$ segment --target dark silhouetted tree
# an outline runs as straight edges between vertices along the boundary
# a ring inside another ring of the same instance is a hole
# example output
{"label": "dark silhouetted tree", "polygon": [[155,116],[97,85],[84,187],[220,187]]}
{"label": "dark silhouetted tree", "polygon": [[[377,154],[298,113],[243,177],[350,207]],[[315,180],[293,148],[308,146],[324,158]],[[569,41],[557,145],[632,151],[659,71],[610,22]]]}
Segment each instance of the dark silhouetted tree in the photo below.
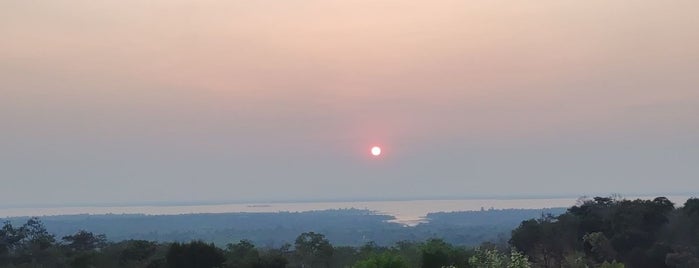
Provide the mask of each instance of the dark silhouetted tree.
{"label": "dark silhouetted tree", "polygon": [[426,268],[440,268],[446,266],[451,266],[456,265],[456,261],[453,260],[454,250],[452,246],[441,239],[429,239],[425,244],[421,246],[421,267]]}
{"label": "dark silhouetted tree", "polygon": [[126,246],[119,255],[119,263],[123,265],[129,265],[134,266],[147,260],[156,252],[158,246],[156,242],[141,240],[133,240],[129,241],[126,241],[127,245]]}
{"label": "dark silhouetted tree", "polygon": [[330,261],[333,255],[334,250],[330,242],[326,239],[324,235],[312,232],[306,232],[298,236],[295,241],[295,246],[296,254],[300,260],[302,267],[330,267]]}
{"label": "dark silhouetted tree", "polygon": [[193,242],[183,244],[177,243],[173,243],[170,247],[166,255],[166,261],[167,267],[174,268],[207,268],[222,267],[225,261],[225,257],[223,251],[212,244],[208,244],[201,241],[191,241]]}
{"label": "dark silhouetted tree", "polygon": [[260,265],[260,256],[259,252],[255,247],[253,243],[249,240],[242,240],[237,243],[233,244],[228,244],[226,254],[227,259],[226,264],[227,267],[232,267],[247,268],[256,267]]}
{"label": "dark silhouetted tree", "polygon": [[66,242],[67,247],[73,250],[80,251],[88,251],[98,249],[102,247],[106,244],[106,237],[104,234],[100,234],[96,235],[89,231],[81,230],[76,233],[77,234],[65,236],[61,239]]}

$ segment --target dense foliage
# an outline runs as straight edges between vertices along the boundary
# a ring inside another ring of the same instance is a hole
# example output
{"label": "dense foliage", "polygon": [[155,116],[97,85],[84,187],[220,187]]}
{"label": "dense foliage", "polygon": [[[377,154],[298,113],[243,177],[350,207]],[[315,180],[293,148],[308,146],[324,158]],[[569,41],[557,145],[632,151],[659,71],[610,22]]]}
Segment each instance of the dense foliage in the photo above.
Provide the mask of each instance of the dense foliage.
{"label": "dense foliage", "polygon": [[142,240],[126,240],[118,242],[109,242],[105,236],[82,230],[58,239],[47,231],[43,224],[36,218],[31,218],[21,226],[15,226],[7,221],[0,232],[0,267],[7,267],[181,267],[194,268],[217,267],[278,268],[289,267],[360,267],[364,268],[453,267],[499,267],[494,265],[507,265],[507,267],[529,267],[528,263],[521,253],[504,254],[494,245],[487,245],[476,250],[461,246],[455,246],[440,239],[430,239],[423,242],[401,241],[389,247],[370,242],[360,247],[344,246],[333,246],[323,233],[307,232],[298,235],[293,244],[286,244],[276,248],[265,247],[259,248],[248,239],[228,244],[223,249],[213,244],[200,241],[164,243]]}
{"label": "dense foliage", "polygon": [[513,232],[509,243],[517,249],[523,251],[536,266],[545,267],[590,267],[622,265],[629,267],[647,267],[651,268],[674,267],[699,267],[699,199],[688,199],[682,208],[676,209],[673,203],[661,196],[652,200],[629,200],[601,197],[596,197],[569,208],[567,212],[558,216],[547,216],[522,222]]}
{"label": "dense foliage", "polygon": [[[324,267],[393,268],[423,267],[427,268],[458,267],[494,268],[561,267],[699,267],[699,199],[689,199],[680,209],[665,198],[660,197],[653,200],[625,200],[598,197],[569,208],[565,213],[555,216],[547,214],[535,219],[522,221],[512,232],[508,243],[501,240],[484,243],[476,247],[456,245],[442,239],[406,240],[387,245],[368,242],[360,246],[335,245],[323,234],[315,232],[303,232],[290,242],[277,246],[260,246],[252,241],[244,239],[221,247],[209,242],[197,240],[186,242],[164,242],[141,240],[125,240],[112,243],[103,235],[82,230],[58,238],[47,230],[43,223],[36,218],[29,218],[22,224],[5,223],[0,232],[0,267],[180,267],[303,268]],[[442,215],[455,221],[454,225],[470,225],[459,220],[457,215]]]}
{"label": "dense foliage", "polygon": [[52,235],[48,233],[42,223],[36,218],[32,218],[18,228],[7,222],[0,233],[0,267],[108,267],[193,268],[236,267],[245,268],[330,267],[391,268],[422,267],[430,268],[453,267],[502,267],[523,268],[530,267],[528,262],[521,253],[503,254],[494,246],[475,249],[455,246],[440,239],[431,239],[424,242],[402,241],[390,247],[379,246],[372,242],[360,247],[342,246],[333,246],[323,234],[308,232],[300,234],[293,244],[287,244],[277,248],[258,248],[250,240],[242,240],[236,243],[229,243],[224,250],[212,244],[200,241],[164,243],[141,240],[129,240],[118,242],[108,242],[104,236],[85,231],[79,231],[73,235],[65,236],[59,241]]}

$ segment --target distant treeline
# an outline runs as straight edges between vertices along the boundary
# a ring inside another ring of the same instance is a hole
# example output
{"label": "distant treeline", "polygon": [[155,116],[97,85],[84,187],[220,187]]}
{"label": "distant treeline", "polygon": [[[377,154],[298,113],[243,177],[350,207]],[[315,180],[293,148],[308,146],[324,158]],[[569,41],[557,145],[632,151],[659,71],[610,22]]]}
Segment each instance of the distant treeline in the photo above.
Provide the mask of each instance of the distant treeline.
{"label": "distant treeline", "polygon": [[[510,232],[523,220],[540,217],[543,213],[557,215],[565,212],[565,207],[556,209],[514,209],[440,213],[428,214],[429,222],[413,227],[405,227],[399,224],[388,222],[393,216],[379,215],[369,210],[347,209],[299,212],[259,213],[184,214],[180,215],[78,215],[41,217],[41,219],[49,232],[61,237],[82,230],[105,234],[110,241],[137,239],[161,242],[165,242],[201,240],[205,242],[212,242],[221,247],[232,241],[249,240],[256,245],[264,247],[278,247],[286,243],[292,243],[300,233],[312,231],[322,233],[335,245],[352,246],[360,246],[370,241],[382,246],[388,246],[403,240],[422,241],[437,236],[454,245],[476,246],[485,241],[506,240]],[[11,223],[20,225],[29,218],[10,218]]]}
{"label": "distant treeline", "polygon": [[[324,267],[394,268],[407,267],[439,268],[444,267],[501,267],[514,268],[537,267],[699,267],[699,199],[690,199],[680,208],[662,196],[651,200],[628,200],[600,197],[579,202],[560,215],[542,214],[532,219],[523,221],[512,231],[509,240],[500,239],[474,246],[455,245],[437,236],[422,240],[404,240],[385,246],[369,241],[360,246],[336,245],[321,232],[303,232],[288,243],[272,247],[258,244],[245,239],[219,246],[197,240],[184,242],[160,242],[144,240],[127,240],[111,243],[105,236],[82,230],[59,238],[48,231],[43,223],[36,218],[30,218],[20,225],[6,222],[0,231],[0,266],[5,267],[252,267],[297,267],[301,268]],[[456,222],[448,226],[468,226],[474,222],[465,222],[456,214],[445,213],[438,216]]]}

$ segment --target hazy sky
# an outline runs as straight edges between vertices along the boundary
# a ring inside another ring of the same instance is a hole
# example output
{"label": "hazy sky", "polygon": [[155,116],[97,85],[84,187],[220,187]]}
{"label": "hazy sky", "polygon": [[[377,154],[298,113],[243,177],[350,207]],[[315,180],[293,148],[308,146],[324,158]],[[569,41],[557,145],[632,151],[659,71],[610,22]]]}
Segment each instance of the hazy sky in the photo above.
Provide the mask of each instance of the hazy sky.
{"label": "hazy sky", "polygon": [[[5,0],[0,2],[0,204],[7,206],[34,204],[176,202],[263,200],[405,198],[487,195],[630,193],[699,192],[699,1],[584,1],[550,0],[524,1],[405,1],[264,0],[256,1],[153,1]],[[383,147],[385,155],[375,160],[368,152],[375,143]]]}

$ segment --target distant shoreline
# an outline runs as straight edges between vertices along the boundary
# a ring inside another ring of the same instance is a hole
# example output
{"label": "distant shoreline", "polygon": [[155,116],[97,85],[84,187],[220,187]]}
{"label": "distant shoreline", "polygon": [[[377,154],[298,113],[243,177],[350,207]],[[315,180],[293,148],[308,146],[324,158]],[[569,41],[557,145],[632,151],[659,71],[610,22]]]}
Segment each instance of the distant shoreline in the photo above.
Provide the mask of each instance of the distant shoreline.
{"label": "distant shoreline", "polygon": [[[575,205],[581,198],[543,198],[499,199],[489,198],[422,200],[384,201],[320,202],[276,202],[263,203],[259,202],[198,205],[166,205],[155,206],[151,205],[129,206],[76,206],[54,207],[14,208],[0,208],[0,218],[37,216],[41,217],[50,216],[77,215],[116,215],[123,214],[162,215],[203,214],[238,213],[262,213],[318,211],[338,209],[356,209],[372,211],[378,215],[385,215],[394,217],[394,222],[404,224],[415,224],[425,221],[428,213],[444,212],[475,211],[493,209],[542,209],[568,207]],[[685,202],[690,196],[664,195],[679,206]],[[651,199],[658,196],[653,195],[649,196],[622,196],[622,198],[633,199]]]}
{"label": "distant shoreline", "polygon": [[281,199],[270,199],[264,200],[260,199],[222,200],[182,201],[150,201],[128,202],[69,202],[61,204],[34,204],[0,205],[0,210],[5,209],[55,208],[76,207],[131,207],[142,206],[157,207],[188,206],[226,205],[233,204],[260,205],[298,203],[335,203],[358,202],[385,202],[418,201],[455,200],[506,200],[537,199],[563,199],[601,196],[606,197],[613,195],[619,195],[623,198],[654,197],[666,196],[699,196],[699,194],[690,192],[678,193],[616,193],[612,192],[604,194],[603,193],[589,194],[519,194],[509,195],[487,194],[475,194],[460,196],[435,196],[395,198],[337,198]]}

